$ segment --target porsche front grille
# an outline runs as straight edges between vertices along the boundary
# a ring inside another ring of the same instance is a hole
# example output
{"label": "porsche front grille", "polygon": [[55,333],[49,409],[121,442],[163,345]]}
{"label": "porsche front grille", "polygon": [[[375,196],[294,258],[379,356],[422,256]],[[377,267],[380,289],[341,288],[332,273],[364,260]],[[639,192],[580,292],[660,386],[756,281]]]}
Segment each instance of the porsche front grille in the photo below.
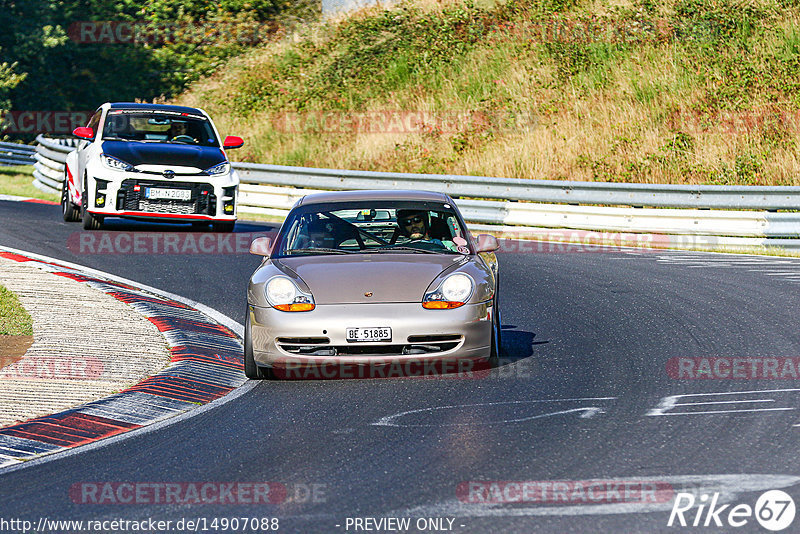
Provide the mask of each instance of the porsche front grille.
{"label": "porsche front grille", "polygon": [[362,344],[330,345],[328,338],[277,338],[276,342],[280,349],[291,354],[313,356],[360,356],[423,355],[448,352],[456,348],[464,340],[462,335],[453,334],[448,335],[408,336],[408,344]]}

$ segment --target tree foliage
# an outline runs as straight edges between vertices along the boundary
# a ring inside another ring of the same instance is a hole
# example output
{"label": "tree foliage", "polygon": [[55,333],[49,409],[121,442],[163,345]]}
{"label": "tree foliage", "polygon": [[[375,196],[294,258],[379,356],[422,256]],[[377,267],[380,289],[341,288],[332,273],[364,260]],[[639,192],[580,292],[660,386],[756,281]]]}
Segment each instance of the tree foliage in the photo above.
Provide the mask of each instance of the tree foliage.
{"label": "tree foliage", "polygon": [[[286,0],[129,0],[0,0],[0,95],[0,109],[84,111],[93,109],[102,102],[144,100],[173,95],[195,80],[212,72],[228,57],[258,43],[255,39],[237,39],[230,29],[244,23],[270,29],[261,33],[264,38],[276,30],[276,22],[287,17],[312,18],[320,8],[313,0],[294,2]],[[137,43],[84,42],[72,31],[77,23],[85,21],[127,23],[151,37]],[[213,39],[197,39],[198,28],[207,33],[216,27],[226,30],[213,34]]]}

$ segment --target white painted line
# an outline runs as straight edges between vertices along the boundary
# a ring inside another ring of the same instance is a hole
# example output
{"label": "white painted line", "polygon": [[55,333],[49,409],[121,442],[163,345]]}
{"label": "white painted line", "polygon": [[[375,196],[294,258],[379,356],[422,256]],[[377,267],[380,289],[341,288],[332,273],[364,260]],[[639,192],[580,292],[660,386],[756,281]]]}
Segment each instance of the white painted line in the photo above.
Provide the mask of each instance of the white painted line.
{"label": "white painted line", "polygon": [[721,264],[698,263],[700,264],[684,264],[685,267],[690,268],[698,268],[702,269],[710,267],[717,268],[725,268],[734,267],[731,265]]}
{"label": "white painted line", "polygon": [[[718,392],[689,394],[685,394],[662,397],[656,407],[649,410],[645,415],[652,416],[675,415],[667,412],[678,405],[678,400],[693,397],[712,397],[738,395],[757,394],[799,392],[800,388],[785,388],[787,389],[757,390]],[[732,403],[743,402],[750,400],[761,400],[759,399],[740,399],[736,401]],[[773,411],[779,409],[772,408],[763,410],[767,411]],[[731,413],[724,411],[710,412],[711,413]],[[795,408],[782,408],[779,410],[792,410]],[[687,414],[699,414],[704,412],[691,412]],[[735,411],[749,411],[747,410],[732,410]],[[682,415],[682,412],[677,415]]]}
{"label": "white painted line", "polygon": [[708,265],[732,265],[736,264],[745,265],[758,265],[781,264],[790,263],[784,261],[745,259],[730,259],[726,258],[720,259],[710,259],[706,258],[700,259],[679,259],[663,258],[658,261],[677,263],[700,263]]}
{"label": "white painted line", "polygon": [[[537,516],[579,516],[651,513],[671,510],[675,499],[670,499],[665,502],[645,502],[593,503],[549,506],[548,503],[520,503],[516,502],[505,504],[471,503],[450,499],[442,502],[427,504],[388,512],[384,515],[388,517],[440,517],[445,516],[462,517],[514,517]],[[786,475],[760,474],[714,475],[690,475],[641,477],[620,479],[618,480],[628,483],[638,480],[651,483],[655,481],[670,484],[676,492],[687,490],[697,494],[706,494],[719,493],[718,504],[737,502],[739,494],[792,487],[800,483],[800,477]],[[605,477],[601,482],[614,482]]]}
{"label": "white painted line", "polygon": [[731,259],[711,260],[705,259],[685,260],[663,259],[658,259],[658,263],[681,264],[701,264],[707,266],[729,267],[768,266],[786,266],[790,267],[798,265],[799,262],[775,260],[765,260],[761,261],[742,259],[743,260]]}
{"label": "white painted line", "polygon": [[[44,455],[18,464],[8,465],[4,464],[0,465],[3,474],[35,466],[97,449],[159,430],[194,417],[233,401],[245,394],[258,385],[258,381],[249,380],[226,395],[204,405],[162,421],[88,444]],[[46,262],[51,262],[117,282],[129,285],[186,304],[199,310],[235,332],[242,338],[244,331],[244,326],[214,309],[187,298],[108,273],[69,262],[9,247],[0,246],[0,250],[19,254]]]}
{"label": "white painted line", "polygon": [[791,259],[777,259],[765,258],[763,259],[759,257],[749,256],[740,257],[732,256],[726,256],[728,257],[710,258],[705,257],[703,258],[680,258],[664,257],[664,259],[671,259],[681,261],[695,261],[714,262],[727,263],[731,262],[742,263],[787,263],[791,262]]}
{"label": "white painted line", "polygon": [[595,415],[605,413],[603,409],[598,407],[582,407],[519,418],[486,422],[456,423],[449,424],[445,423],[423,424],[398,424],[393,420],[412,414],[439,411],[449,409],[470,408],[488,406],[510,405],[544,403],[597,401],[606,400],[615,400],[617,397],[602,397],[598,398],[541,399],[537,400],[511,401],[457,405],[439,406],[405,411],[383,417],[370,425],[377,426],[412,427],[447,426],[480,426],[520,422],[563,414],[583,412],[580,418],[590,418]]}
{"label": "white painted line", "polygon": [[147,434],[186,420],[221,406],[245,394],[258,385],[257,381],[250,380],[230,393],[207,404],[162,421],[117,435],[84,445],[45,455],[23,463],[2,469],[0,473],[4,474],[79,454],[94,450],[132,438]]}
{"label": "white painted line", "polygon": [[688,258],[702,256],[710,260],[717,259],[731,258],[735,259],[750,258],[768,260],[789,260],[793,259],[792,257],[780,256],[775,256],[767,254],[752,254],[736,252],[691,251],[682,250],[665,250],[660,252],[660,257],[684,257]]}
{"label": "white painted line", "polygon": [[755,399],[753,400],[727,401],[712,401],[708,402],[688,403],[678,403],[672,406],[686,406],[705,405],[728,404],[750,403],[767,402],[775,402],[775,399]]}
{"label": "white painted line", "polygon": [[34,200],[30,197],[26,197],[14,195],[0,194],[0,200],[7,201],[13,201],[18,202],[23,201]]}
{"label": "white painted line", "polygon": [[784,389],[755,390],[739,391],[719,392],[688,394],[676,395],[676,397],[712,396],[734,395],[739,394],[753,394],[768,393],[791,392],[800,392],[800,388],[788,388]]}
{"label": "white painted line", "polygon": [[0,246],[0,250],[26,256],[46,262],[52,262],[90,274],[105,278],[117,282],[130,285],[138,288],[182,303],[201,311],[215,320],[219,323],[229,328],[242,338],[244,334],[244,326],[218,311],[210,307],[198,302],[173,293],[150,286],[125,278],[78,264],[5,246]]}
{"label": "white painted line", "polygon": [[662,413],[657,415],[664,416],[687,415],[704,415],[713,414],[730,413],[753,412],[780,411],[790,411],[796,409],[794,408],[784,407],[786,408],[774,408],[752,409],[728,410],[707,411],[687,412],[678,412]]}

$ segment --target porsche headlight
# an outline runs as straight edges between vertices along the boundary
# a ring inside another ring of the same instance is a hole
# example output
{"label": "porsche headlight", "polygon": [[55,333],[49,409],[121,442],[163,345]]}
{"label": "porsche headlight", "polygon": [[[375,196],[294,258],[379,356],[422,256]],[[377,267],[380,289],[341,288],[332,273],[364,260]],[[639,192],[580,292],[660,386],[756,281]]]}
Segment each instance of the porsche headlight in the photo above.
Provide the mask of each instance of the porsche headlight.
{"label": "porsche headlight", "polygon": [[423,301],[423,307],[429,309],[448,309],[460,307],[466,303],[471,296],[474,289],[474,283],[471,277],[462,273],[456,273],[449,276],[440,284],[438,288],[425,294]]}
{"label": "porsche headlight", "polygon": [[101,161],[105,167],[114,170],[119,171],[136,172],[133,166],[119,159],[114,157],[107,154],[101,154],[100,157]]}
{"label": "porsche headlight", "polygon": [[265,292],[268,302],[275,308],[279,310],[292,312],[313,310],[315,306],[312,295],[301,291],[292,280],[283,276],[276,276],[267,283],[265,288]]}
{"label": "porsche headlight", "polygon": [[209,168],[203,172],[208,175],[213,176],[228,174],[230,171],[230,163],[227,161],[225,161]]}

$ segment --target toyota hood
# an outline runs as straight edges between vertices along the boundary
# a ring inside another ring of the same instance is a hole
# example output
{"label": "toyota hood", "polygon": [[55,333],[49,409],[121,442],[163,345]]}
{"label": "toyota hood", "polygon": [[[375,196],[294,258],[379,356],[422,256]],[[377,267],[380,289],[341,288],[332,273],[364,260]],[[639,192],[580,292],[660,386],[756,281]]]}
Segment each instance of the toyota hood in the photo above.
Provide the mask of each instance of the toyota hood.
{"label": "toyota hood", "polygon": [[221,149],[217,147],[210,147],[172,143],[124,141],[102,141],[102,152],[123,161],[135,167],[139,165],[155,165],[193,167],[204,170],[224,161],[225,157]]}
{"label": "toyota hood", "polygon": [[275,259],[274,263],[279,267],[295,273],[307,284],[317,305],[333,304],[421,302],[424,293],[434,279],[444,270],[462,264],[464,256],[449,255],[384,253],[380,254],[358,254],[337,256],[327,255]]}

